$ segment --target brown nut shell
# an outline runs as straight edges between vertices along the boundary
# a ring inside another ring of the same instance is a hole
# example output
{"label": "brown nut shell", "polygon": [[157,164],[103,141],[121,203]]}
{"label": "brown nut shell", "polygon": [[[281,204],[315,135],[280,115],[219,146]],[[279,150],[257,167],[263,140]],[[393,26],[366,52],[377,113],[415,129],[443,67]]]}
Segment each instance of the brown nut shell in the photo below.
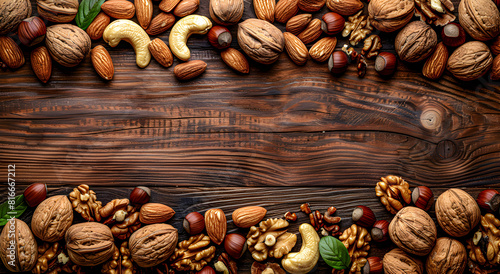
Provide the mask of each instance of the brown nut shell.
{"label": "brown nut shell", "polygon": [[472,41],[462,45],[453,52],[448,60],[447,66],[447,70],[451,72],[458,80],[469,81],[477,79],[483,76],[490,68],[492,66],[493,58],[489,49],[484,43],[477,41]]}
{"label": "brown nut shell", "polygon": [[175,213],[173,209],[166,205],[159,203],[146,203],[141,207],[140,212],[140,216],[139,216],[141,223],[148,224],[160,223],[165,222],[171,218],[172,218]]}
{"label": "brown nut shell", "polygon": [[38,14],[49,21],[59,23],[69,23],[75,18],[78,11],[79,5],[79,0],[37,0],[37,8]]}
{"label": "brown nut shell", "polygon": [[384,32],[393,32],[407,25],[413,16],[415,7],[414,1],[410,0],[370,0],[368,7],[368,12],[371,25],[372,25],[377,29]]}
{"label": "brown nut shell", "polygon": [[78,265],[85,266],[94,266],[103,263],[112,257],[114,252],[114,240],[112,232],[106,225],[95,222],[85,222],[73,225],[68,229],[65,236],[66,246],[68,251],[68,255],[72,262]]}
{"label": "brown nut shell", "polygon": [[16,30],[21,22],[25,19],[31,16],[32,10],[31,4],[29,0],[0,0],[0,35],[5,35]]}
{"label": "brown nut shell", "polygon": [[404,61],[413,63],[422,61],[431,55],[437,43],[437,33],[428,25],[421,21],[414,21],[409,24],[398,33],[395,40],[395,48],[400,59]]}
{"label": "brown nut shell", "polygon": [[136,262],[141,267],[153,267],[167,260],[174,251],[178,240],[178,234],[177,229],[167,224],[154,224],[152,225],[144,226],[132,234],[129,240],[129,247],[133,262]]}
{"label": "brown nut shell", "polygon": [[30,271],[37,264],[37,243],[35,238],[27,224],[21,220],[14,218],[9,220],[3,228],[0,237],[0,257],[6,268],[12,272],[25,272]]}
{"label": "brown nut shell", "polygon": [[62,195],[58,195],[48,198],[41,203],[40,203],[33,214],[31,225],[32,233],[43,241],[50,242],[55,242],[64,238],[66,232],[73,222],[73,208],[67,196]]}
{"label": "brown nut shell", "polygon": [[418,259],[414,257],[409,255],[399,248],[395,248],[384,255],[383,260],[383,266],[385,274],[399,274],[403,273],[422,274],[424,273],[424,266],[422,262]]}
{"label": "brown nut shell", "polygon": [[258,19],[248,19],[238,25],[238,43],[243,50],[249,57],[262,64],[270,64],[275,62],[279,57],[284,48],[285,42],[283,34],[279,29],[272,24],[266,21]]}
{"label": "brown nut shell", "polygon": [[466,192],[460,189],[453,188],[455,189],[450,189],[441,194],[436,201],[435,206],[436,217],[439,224],[443,230],[451,236],[456,237],[461,237],[467,235],[479,222],[481,218],[481,214],[480,209],[475,200]]}
{"label": "brown nut shell", "polygon": [[360,10],[364,7],[364,5],[361,1],[357,0],[327,0],[326,3],[327,6],[330,11],[335,12],[344,16],[349,16],[354,14]]}
{"label": "brown nut shell", "polygon": [[243,0],[210,0],[209,9],[210,15],[213,20],[217,23],[223,25],[231,25],[235,24],[240,20],[243,15],[244,9],[244,4]]}
{"label": "brown nut shell", "polygon": [[91,40],[88,34],[80,28],[74,25],[68,24],[56,24],[58,25],[53,25],[47,28],[46,39],[46,45],[53,59],[60,64],[67,67],[73,67],[78,65],[85,57],[89,53],[91,45]]}
{"label": "brown nut shell", "polygon": [[452,274],[460,274],[464,272],[466,266],[467,260],[467,252],[464,246],[458,241],[454,239],[446,237],[442,237],[436,240],[436,244],[429,255],[426,261],[426,270],[428,274],[439,274],[443,273]]}
{"label": "brown nut shell", "polygon": [[459,5],[458,10],[460,24],[471,37],[480,41],[486,41],[497,37],[500,33],[500,13],[494,2],[490,0],[462,0]]}

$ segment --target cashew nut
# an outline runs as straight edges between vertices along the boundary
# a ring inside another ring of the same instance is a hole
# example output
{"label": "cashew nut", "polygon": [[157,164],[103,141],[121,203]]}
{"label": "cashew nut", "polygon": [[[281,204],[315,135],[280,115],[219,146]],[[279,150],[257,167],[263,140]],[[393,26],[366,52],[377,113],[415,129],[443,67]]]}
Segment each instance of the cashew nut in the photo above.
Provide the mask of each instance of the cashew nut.
{"label": "cashew nut", "polygon": [[211,20],[204,16],[198,15],[189,15],[179,20],[173,27],[170,33],[169,39],[169,43],[172,53],[181,60],[186,61],[191,57],[190,51],[186,44],[188,39],[191,34],[205,34],[209,31],[212,26]]}
{"label": "cashew nut", "polygon": [[302,244],[301,248],[299,252],[290,253],[285,256],[282,261],[282,265],[285,270],[290,273],[294,274],[298,274],[307,273],[312,270],[315,266],[319,258],[319,243],[320,239],[317,233],[311,224],[304,223],[299,226],[299,231],[301,234],[302,240]]}
{"label": "cashew nut", "polygon": [[114,21],[107,26],[103,34],[103,40],[107,43],[112,47],[117,46],[121,40],[123,40],[131,44],[134,48],[136,55],[136,61],[137,65],[141,68],[146,68],[149,64],[151,59],[151,55],[149,51],[148,46],[150,42],[150,38],[143,28],[134,22],[130,20],[126,19],[120,19]]}

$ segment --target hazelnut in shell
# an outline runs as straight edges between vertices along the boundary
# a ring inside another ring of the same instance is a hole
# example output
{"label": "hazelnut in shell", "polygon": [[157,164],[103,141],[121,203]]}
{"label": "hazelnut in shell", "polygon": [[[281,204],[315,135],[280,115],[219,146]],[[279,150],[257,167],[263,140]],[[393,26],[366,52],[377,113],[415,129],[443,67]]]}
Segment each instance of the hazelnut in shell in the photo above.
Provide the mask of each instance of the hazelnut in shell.
{"label": "hazelnut in shell", "polygon": [[465,43],[466,37],[464,29],[459,24],[455,23],[451,22],[453,23],[449,23],[443,27],[441,34],[442,42],[447,46],[453,47],[457,47]]}
{"label": "hazelnut in shell", "polygon": [[385,220],[380,220],[374,223],[372,230],[371,228],[371,235],[373,240],[377,242],[383,242],[389,239],[388,229],[390,224],[389,221]]}
{"label": "hazelnut in shell", "polygon": [[30,207],[34,207],[38,206],[41,202],[45,200],[47,195],[47,189],[46,184],[38,183],[34,183],[27,187],[23,194],[26,202]]}
{"label": "hazelnut in shell", "polygon": [[132,204],[140,205],[148,203],[150,199],[151,195],[151,191],[148,187],[142,186],[138,186],[131,192],[130,197],[129,199]]}
{"label": "hazelnut in shell", "polygon": [[368,260],[367,261],[361,270],[361,273],[366,274],[382,274],[383,272],[383,262],[381,258],[379,257],[370,257],[366,259]]}
{"label": "hazelnut in shell", "polygon": [[345,21],[344,17],[337,13],[333,12],[329,12],[325,14],[324,14],[322,18],[321,25],[321,30],[328,35],[334,35],[339,33],[343,30],[345,25]]}
{"label": "hazelnut in shell", "polygon": [[218,49],[224,49],[230,47],[232,40],[232,36],[229,30],[225,27],[216,25],[212,27],[208,33],[208,40],[211,45]]}
{"label": "hazelnut in shell", "polygon": [[247,248],[246,238],[243,236],[239,234],[235,233],[232,233],[225,236],[224,245],[225,250],[229,255],[235,259],[238,259],[242,257]]}
{"label": "hazelnut in shell", "polygon": [[352,215],[352,219],[355,224],[364,227],[368,228],[373,226],[376,222],[376,218],[373,212],[369,207],[363,206],[358,206],[353,210]]}
{"label": "hazelnut in shell", "polygon": [[479,206],[484,210],[489,213],[498,213],[500,208],[500,193],[497,191],[493,189],[487,189],[480,192],[476,200]]}
{"label": "hazelnut in shell", "polygon": [[459,274],[463,273],[466,267],[467,259],[467,252],[464,246],[458,241],[454,239],[446,237],[441,238],[437,239],[436,244],[429,255],[426,261],[426,270],[428,274],[439,274],[443,273],[452,274]]}
{"label": "hazelnut in shell", "polygon": [[205,223],[204,216],[201,214],[197,212],[192,212],[187,215],[186,216],[183,222],[183,227],[186,232],[191,235],[196,235],[201,233],[205,228]]}
{"label": "hazelnut in shell", "polygon": [[397,66],[397,58],[393,53],[387,52],[382,52],[377,55],[374,66],[377,73],[382,76],[389,76],[393,74],[396,70]]}
{"label": "hazelnut in shell", "polygon": [[210,266],[206,265],[208,266],[206,266],[199,271],[195,273],[199,274],[216,274],[215,270]]}
{"label": "hazelnut in shell", "polygon": [[419,186],[415,188],[414,188],[412,192],[412,200],[415,206],[424,210],[427,211],[430,209],[434,202],[434,196],[430,188],[429,188],[425,186]]}
{"label": "hazelnut in shell", "polygon": [[347,69],[348,63],[349,63],[349,59],[346,53],[342,51],[334,51],[330,57],[328,63],[328,67],[329,71],[333,74],[340,74],[344,73]]}
{"label": "hazelnut in shell", "polygon": [[46,26],[42,19],[38,17],[35,16],[24,19],[19,26],[18,31],[18,36],[22,44],[26,46],[32,46],[37,44],[41,42],[45,38],[46,30]]}

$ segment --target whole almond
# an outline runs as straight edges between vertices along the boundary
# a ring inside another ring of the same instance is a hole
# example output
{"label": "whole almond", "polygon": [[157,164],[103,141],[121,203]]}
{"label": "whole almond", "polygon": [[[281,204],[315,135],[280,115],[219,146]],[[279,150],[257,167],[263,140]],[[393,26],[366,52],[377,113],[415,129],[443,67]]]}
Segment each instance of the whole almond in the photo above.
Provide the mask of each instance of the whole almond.
{"label": "whole almond", "polygon": [[237,226],[241,228],[248,228],[257,224],[262,220],[267,212],[265,208],[258,206],[248,206],[246,207],[239,208],[234,211],[232,215],[233,223]]}
{"label": "whole almond", "polygon": [[161,10],[167,13],[171,12],[177,5],[181,0],[162,0],[159,5],[160,10]]}
{"label": "whole almond", "polygon": [[101,38],[104,32],[104,31],[109,24],[111,19],[108,15],[103,12],[100,12],[94,19],[93,21],[86,30],[87,33],[92,40],[97,40]]}
{"label": "whole almond", "polygon": [[43,82],[43,83],[47,83],[51,76],[52,70],[52,61],[49,52],[45,46],[40,46],[32,51],[30,59],[32,68],[39,80]]}
{"label": "whole almond", "polygon": [[12,38],[4,36],[0,36],[0,58],[8,67],[12,69],[16,69],[20,67],[25,63],[25,59],[22,51],[20,48]]}
{"label": "whole almond", "polygon": [[111,57],[109,53],[103,46],[99,45],[93,48],[91,52],[91,57],[92,63],[94,68],[101,78],[105,79],[106,80],[110,80],[113,78],[114,72],[114,66]]}
{"label": "whole almond", "polygon": [[174,25],[175,21],[175,16],[169,13],[160,12],[157,16],[153,18],[147,30],[145,31],[150,35],[156,35],[160,34],[164,32]]}
{"label": "whole almond", "polygon": [[322,33],[321,24],[321,20],[319,19],[314,19],[309,22],[309,23],[305,29],[300,33],[296,36],[305,44],[308,44],[313,42],[320,37]]}
{"label": "whole almond", "polygon": [[[359,0],[326,0],[326,4],[329,10],[345,16],[348,16],[354,14],[360,10],[364,7],[364,4]],[[395,2],[394,7],[391,7],[390,11],[391,10],[398,10],[398,7]]]}
{"label": "whole almond", "polygon": [[190,61],[176,65],[174,69],[174,75],[180,80],[188,80],[196,77],[202,74],[206,69],[207,65],[204,61],[198,60],[192,60],[194,61]]}
{"label": "whole almond", "polygon": [[276,5],[275,0],[253,0],[253,4],[255,13],[257,18],[268,21],[268,22],[272,23],[274,22],[275,14],[275,7]]}
{"label": "whole almond", "polygon": [[233,48],[228,48],[222,52],[221,53],[221,57],[224,62],[230,67],[235,70],[241,73],[245,74],[249,73],[249,64],[247,60],[243,54],[237,50]]}
{"label": "whole almond", "polygon": [[311,58],[319,62],[324,62],[328,60],[328,59],[335,49],[335,48],[337,41],[336,37],[324,37],[318,41],[311,47],[309,51],[309,56],[310,54]]}
{"label": "whole almond", "polygon": [[139,23],[144,29],[148,28],[152,19],[153,13],[153,7],[152,0],[134,0],[134,3],[136,11],[136,16]]}
{"label": "whole almond", "polygon": [[133,3],[125,0],[108,0],[101,5],[101,9],[108,15],[116,19],[130,19],[134,17],[135,13],[135,7]]}
{"label": "whole almond", "polygon": [[277,4],[276,3],[275,14],[275,18],[277,22],[284,23],[286,22],[296,14],[297,14],[298,10],[299,10],[298,5],[298,0],[279,0]]}
{"label": "whole almond", "polygon": [[157,203],[145,203],[141,208],[139,218],[141,223],[146,224],[150,224],[161,223],[165,222],[171,218],[172,218],[175,213],[173,209],[163,204]]}
{"label": "whole almond", "polygon": [[429,79],[436,80],[440,78],[444,72],[448,60],[449,54],[446,46],[441,42],[436,47],[434,51],[430,57],[426,61],[424,65],[422,70],[422,74]]}
{"label": "whole almond", "polygon": [[494,58],[492,68],[490,78],[491,76],[491,80],[498,81],[496,80],[500,80],[500,55],[499,55]]}
{"label": "whole almond", "polygon": [[221,209],[209,209],[205,214],[205,226],[207,233],[210,238],[215,244],[220,245],[223,241],[225,237],[227,230],[227,222],[226,217],[224,213]]}
{"label": "whole almond", "polygon": [[307,61],[309,55],[308,52],[307,48],[301,40],[291,33],[287,32],[284,33],[285,43],[285,48],[290,58],[295,64],[300,65],[304,65]]}
{"label": "whole almond", "polygon": [[293,17],[289,20],[287,21],[286,26],[286,31],[287,31],[295,35],[297,35],[304,30],[312,19],[312,15],[310,14],[300,14]]}
{"label": "whole almond", "polygon": [[150,42],[149,47],[150,52],[156,61],[165,67],[170,67],[173,63],[173,57],[171,52],[169,48],[165,43],[165,42],[158,38],[156,38]]}
{"label": "whole almond", "polygon": [[300,10],[307,12],[316,12],[322,9],[326,2],[326,0],[299,0],[298,2],[298,6]]}
{"label": "whole almond", "polygon": [[184,17],[193,13],[198,9],[200,3],[199,0],[182,0],[175,8],[173,11],[173,14],[178,17]]}

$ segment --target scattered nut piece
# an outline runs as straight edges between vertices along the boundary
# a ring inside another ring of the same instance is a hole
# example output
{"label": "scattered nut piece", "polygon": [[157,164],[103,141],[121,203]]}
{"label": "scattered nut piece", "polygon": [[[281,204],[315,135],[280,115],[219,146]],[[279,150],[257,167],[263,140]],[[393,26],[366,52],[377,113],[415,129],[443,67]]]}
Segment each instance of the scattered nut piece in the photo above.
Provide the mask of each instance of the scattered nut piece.
{"label": "scattered nut piece", "polygon": [[285,220],[294,222],[295,221],[297,220],[297,216],[296,213],[286,212],[284,215]]}
{"label": "scattered nut piece", "polygon": [[381,202],[385,206],[387,210],[393,214],[395,214],[406,205],[410,204],[411,200],[411,190],[409,189],[409,185],[405,180],[400,177],[390,175],[382,178],[377,184],[375,188],[376,196],[380,197]]}
{"label": "scattered nut piece", "polygon": [[478,232],[474,235],[475,237],[471,239],[467,239],[467,248],[469,251],[469,256],[472,261],[481,265],[486,269],[497,269],[500,265],[500,220],[496,218],[493,214],[489,213],[481,217],[481,221]]}
{"label": "scattered nut piece", "polygon": [[78,213],[80,213],[83,218],[89,221],[101,221],[101,216],[99,212],[102,207],[102,203],[96,200],[96,193],[90,189],[88,185],[82,184],[76,188],[69,194],[69,198],[74,209]]}
{"label": "scattered nut piece", "polygon": [[[295,245],[297,238],[296,234],[288,233],[287,228],[289,224],[286,220],[280,219],[267,219],[266,221],[262,221],[258,227],[252,226],[247,236],[247,241],[248,249],[252,254],[253,258],[258,261],[264,261],[269,257],[280,258],[289,253],[290,251]],[[274,238],[274,244],[270,245],[270,238]],[[266,245],[266,239],[268,240]]]}
{"label": "scattered nut piece", "polygon": [[123,241],[120,248],[114,246],[114,253],[111,259],[105,263],[102,267],[101,273],[110,274],[116,274],[120,273],[129,274],[136,273],[137,271],[136,267],[131,260],[131,256],[127,241]]}
{"label": "scattered nut piece", "polygon": [[213,259],[215,255],[215,246],[208,247],[210,243],[210,238],[203,234],[199,234],[191,237],[187,240],[180,242],[169,260],[173,262],[172,266],[175,270],[180,271],[199,271]]}
{"label": "scattered nut piece", "polygon": [[348,21],[346,21],[344,29],[342,33],[342,37],[346,37],[350,35],[349,40],[351,45],[355,46],[362,40],[366,37],[366,35],[372,32],[373,28],[370,23],[370,21],[367,15],[362,15],[363,11],[362,10],[352,16],[348,17]]}
{"label": "scattered nut piece", "polygon": [[367,65],[365,58],[363,55],[358,55],[357,61],[357,65],[358,77],[362,78],[366,75],[366,71]]}
{"label": "scattered nut piece", "polygon": [[369,37],[364,40],[364,45],[361,54],[365,57],[369,59],[374,57],[378,55],[379,51],[382,47],[381,40],[379,36],[377,35],[370,35]]}
{"label": "scattered nut piece", "polygon": [[226,253],[224,252],[218,257],[218,261],[214,264],[215,269],[219,272],[223,272],[223,274],[238,274],[238,270],[236,262]]}
{"label": "scattered nut piece", "polygon": [[453,14],[454,8],[453,3],[449,0],[415,0],[415,14],[421,18],[421,20],[429,24],[433,24],[437,26],[443,26],[450,22],[454,21],[457,17]]}
{"label": "scattered nut piece", "polygon": [[[119,220],[111,227],[111,231],[114,237],[118,239],[124,240],[128,239],[131,235],[133,233],[141,227],[140,217],[139,219],[140,214],[141,213],[137,212],[135,207],[128,205],[126,211],[126,217],[120,223]],[[122,212],[125,210],[121,210],[117,212]]]}

